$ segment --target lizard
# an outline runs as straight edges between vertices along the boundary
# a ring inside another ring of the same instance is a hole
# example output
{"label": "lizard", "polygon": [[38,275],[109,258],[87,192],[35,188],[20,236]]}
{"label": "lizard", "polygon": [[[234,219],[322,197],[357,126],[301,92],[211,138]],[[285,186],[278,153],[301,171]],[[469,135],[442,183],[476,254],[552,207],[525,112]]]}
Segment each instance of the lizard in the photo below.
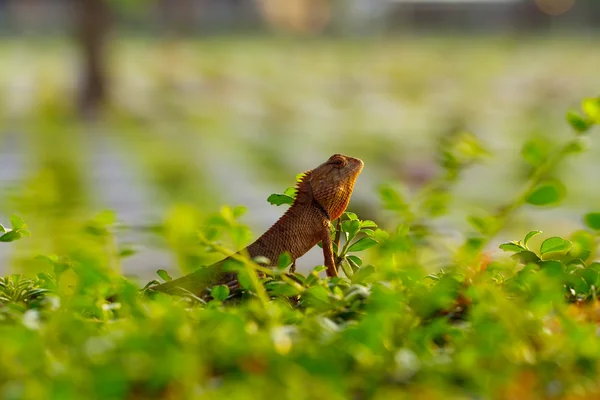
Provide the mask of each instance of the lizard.
{"label": "lizard", "polygon": [[[252,259],[261,256],[269,260],[269,266],[275,266],[281,254],[288,252],[291,257],[294,269],[296,260],[320,242],[322,243],[324,261],[327,276],[334,278],[337,274],[330,231],[331,223],[340,217],[347,208],[357,178],[364,166],[362,160],[340,154],[334,154],[328,160],[317,167],[300,175],[296,187],[296,196],[290,208],[259,238],[237,254],[244,254]],[[228,257],[212,265],[200,268],[189,274],[177,279],[151,287],[152,291],[173,294],[181,294],[187,291],[199,296],[212,286],[222,284],[237,286],[236,273],[223,271],[223,265],[232,257]]]}

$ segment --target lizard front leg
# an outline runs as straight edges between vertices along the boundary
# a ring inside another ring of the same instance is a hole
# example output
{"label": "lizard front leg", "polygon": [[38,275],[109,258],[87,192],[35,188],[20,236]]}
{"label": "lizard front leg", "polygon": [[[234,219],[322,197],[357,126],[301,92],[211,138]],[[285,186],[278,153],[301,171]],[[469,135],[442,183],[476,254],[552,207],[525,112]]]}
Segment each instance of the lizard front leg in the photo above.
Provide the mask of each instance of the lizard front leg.
{"label": "lizard front leg", "polygon": [[324,264],[327,268],[326,272],[328,277],[336,277],[338,276],[335,264],[331,238],[329,226],[325,226],[322,232],[322,239],[321,237],[324,259]]}

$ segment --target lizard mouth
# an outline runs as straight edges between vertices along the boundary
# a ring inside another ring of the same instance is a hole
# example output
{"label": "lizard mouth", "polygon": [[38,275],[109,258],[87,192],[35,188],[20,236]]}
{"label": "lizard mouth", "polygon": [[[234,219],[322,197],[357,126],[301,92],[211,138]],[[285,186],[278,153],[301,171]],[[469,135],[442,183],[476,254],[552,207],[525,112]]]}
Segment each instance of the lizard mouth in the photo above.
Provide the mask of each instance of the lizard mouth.
{"label": "lizard mouth", "polygon": [[360,159],[359,158],[347,157],[348,161],[350,162],[352,166],[352,170],[355,174],[356,175],[360,174],[364,166],[364,162]]}

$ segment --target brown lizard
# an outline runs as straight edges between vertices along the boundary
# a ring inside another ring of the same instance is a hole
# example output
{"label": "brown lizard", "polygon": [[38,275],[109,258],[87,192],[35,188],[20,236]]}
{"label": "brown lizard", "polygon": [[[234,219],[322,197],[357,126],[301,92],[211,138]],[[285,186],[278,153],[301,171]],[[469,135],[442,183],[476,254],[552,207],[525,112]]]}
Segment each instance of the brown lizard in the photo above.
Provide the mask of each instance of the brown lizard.
{"label": "brown lizard", "polygon": [[[237,254],[247,254],[251,258],[262,256],[270,261],[270,266],[276,265],[281,254],[288,252],[291,256],[293,262],[307,252],[318,243],[322,242],[324,261],[328,276],[337,276],[330,232],[331,222],[342,215],[349,202],[355,182],[364,165],[361,159],[335,154],[318,167],[303,174],[297,185],[296,197],[292,205],[278,221],[253,243]],[[236,273],[222,271],[223,264],[231,258],[227,258],[210,266],[202,268],[175,280],[151,287],[151,290],[172,294],[183,294],[186,290],[200,296],[208,288],[214,285],[236,283]]]}

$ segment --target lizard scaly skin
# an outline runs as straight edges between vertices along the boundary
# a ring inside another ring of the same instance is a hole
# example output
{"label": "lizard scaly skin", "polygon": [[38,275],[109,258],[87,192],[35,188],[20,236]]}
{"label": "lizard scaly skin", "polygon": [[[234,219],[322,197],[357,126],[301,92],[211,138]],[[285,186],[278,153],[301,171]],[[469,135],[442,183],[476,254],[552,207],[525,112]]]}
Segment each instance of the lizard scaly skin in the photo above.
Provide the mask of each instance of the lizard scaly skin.
{"label": "lizard scaly skin", "polygon": [[[328,276],[337,276],[330,232],[331,222],[341,216],[349,203],[356,179],[362,170],[364,164],[360,159],[336,154],[318,167],[303,174],[298,184],[296,197],[292,205],[279,220],[252,244],[237,254],[246,254],[251,258],[262,256],[270,260],[271,266],[276,265],[280,255],[285,252],[289,252],[293,261],[302,256],[318,243],[322,242],[324,261]],[[229,257],[210,266],[199,269],[183,277],[151,288],[154,291],[172,294],[183,294],[186,290],[200,296],[209,287],[214,285],[235,282],[236,276],[235,272],[224,272],[222,266]]]}

